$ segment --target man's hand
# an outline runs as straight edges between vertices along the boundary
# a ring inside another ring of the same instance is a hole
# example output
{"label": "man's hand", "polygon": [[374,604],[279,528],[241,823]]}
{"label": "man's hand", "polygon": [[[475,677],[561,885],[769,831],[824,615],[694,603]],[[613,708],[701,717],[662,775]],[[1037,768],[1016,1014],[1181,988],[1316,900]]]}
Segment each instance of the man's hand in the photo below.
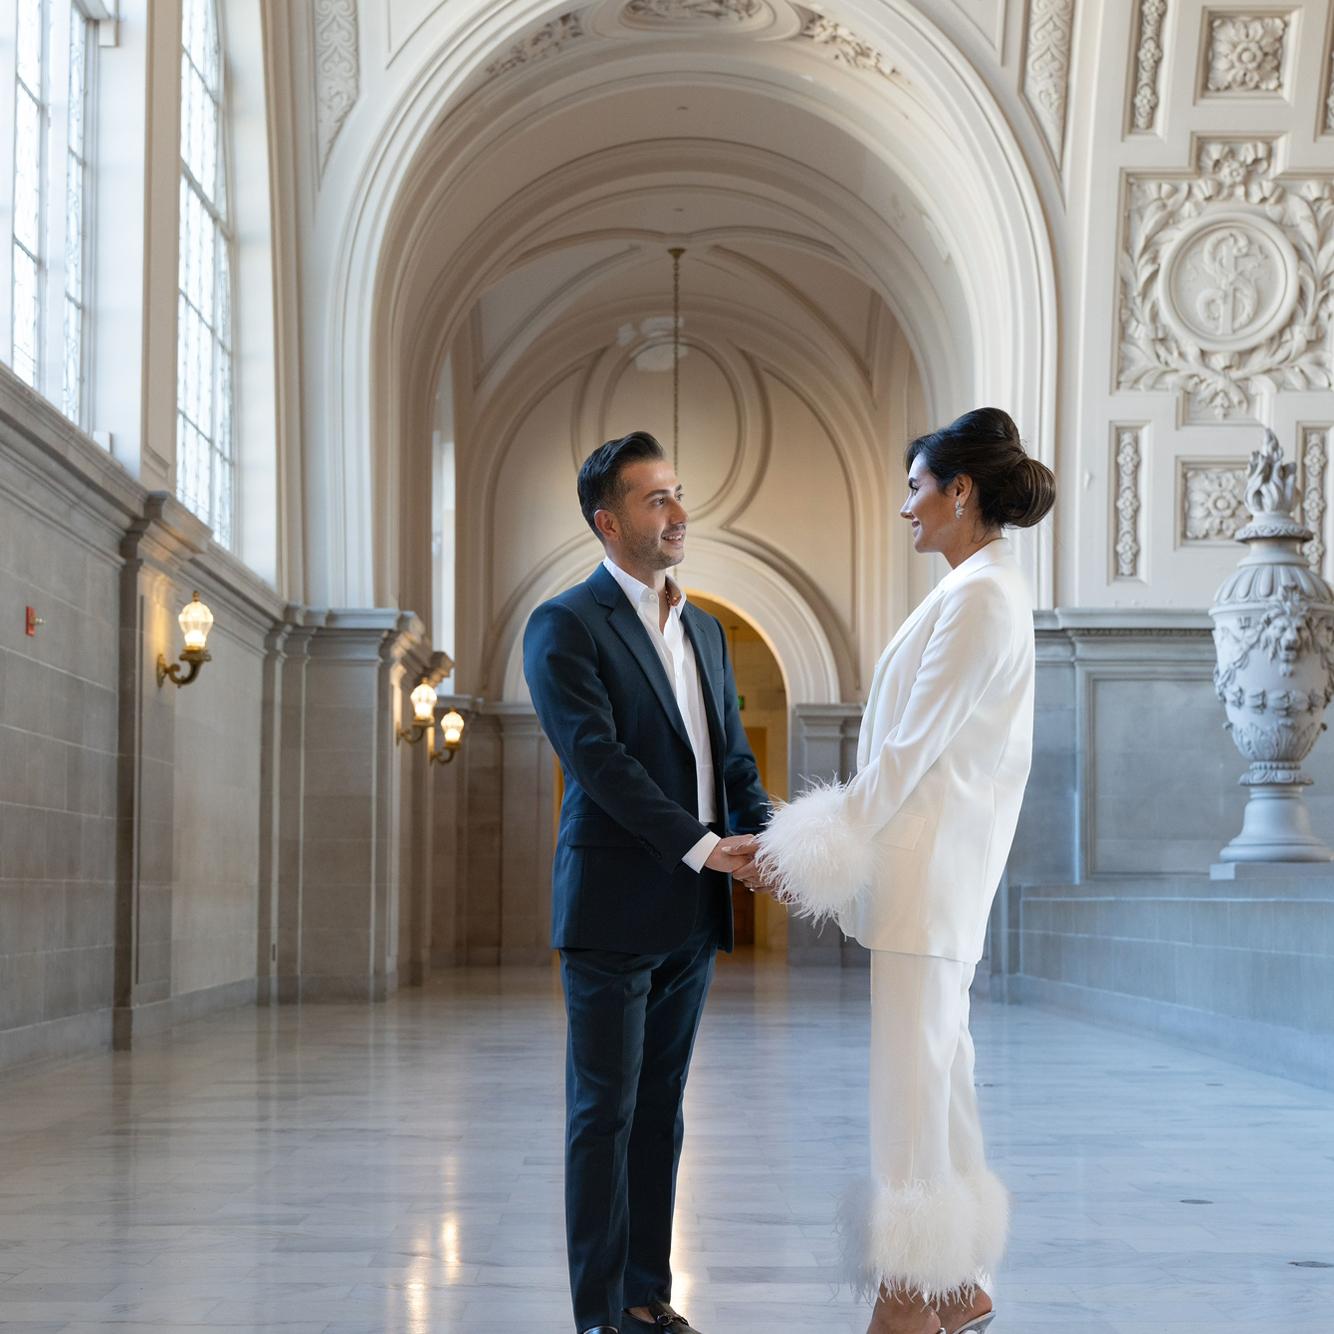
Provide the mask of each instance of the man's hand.
{"label": "man's hand", "polygon": [[705,865],[708,869],[734,874],[742,868],[753,863],[758,844],[753,835],[727,837],[720,841],[706,860]]}

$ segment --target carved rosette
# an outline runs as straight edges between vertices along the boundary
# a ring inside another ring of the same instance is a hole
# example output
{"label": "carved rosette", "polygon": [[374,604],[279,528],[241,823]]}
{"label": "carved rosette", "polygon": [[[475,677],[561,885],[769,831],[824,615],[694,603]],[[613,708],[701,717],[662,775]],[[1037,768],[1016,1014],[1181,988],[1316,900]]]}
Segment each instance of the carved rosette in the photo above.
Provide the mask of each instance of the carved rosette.
{"label": "carved rosette", "polygon": [[1215,94],[1277,93],[1282,90],[1289,20],[1281,15],[1255,16],[1232,14],[1211,14],[1208,21],[1209,41],[1207,60],[1206,91]]}
{"label": "carved rosette", "polygon": [[1219,140],[1201,144],[1198,174],[1190,178],[1132,178],[1120,276],[1119,388],[1134,390],[1178,389],[1194,405],[1221,420],[1248,416],[1255,397],[1283,389],[1306,390],[1334,387],[1331,332],[1334,321],[1334,184],[1329,177],[1289,180],[1276,175],[1270,142]]}
{"label": "carved rosette", "polygon": [[1234,574],[1221,586],[1211,609],[1217,660],[1213,682],[1227,712],[1227,728],[1250,767],[1240,782],[1252,790],[1241,833],[1222,852],[1223,861],[1330,861],[1334,855],[1312,832],[1300,789],[1313,781],[1300,768],[1324,728],[1323,714],[1334,693],[1334,590],[1307,562],[1300,547],[1313,535],[1294,515],[1300,505],[1296,463],[1284,462],[1282,449],[1272,432],[1266,432],[1266,445],[1253,454],[1246,482],[1246,502],[1252,519],[1236,536],[1248,549]]}
{"label": "carved rosette", "polygon": [[1248,514],[1245,503],[1246,469],[1226,460],[1180,459],[1179,463],[1181,506],[1179,540],[1180,545],[1230,543],[1247,523]]}

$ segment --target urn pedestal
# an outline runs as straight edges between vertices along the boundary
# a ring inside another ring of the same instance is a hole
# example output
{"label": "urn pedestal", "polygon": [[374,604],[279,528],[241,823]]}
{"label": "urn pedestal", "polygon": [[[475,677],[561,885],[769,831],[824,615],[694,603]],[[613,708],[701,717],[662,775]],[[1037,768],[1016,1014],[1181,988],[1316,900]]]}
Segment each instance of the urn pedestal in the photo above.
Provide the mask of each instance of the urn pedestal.
{"label": "urn pedestal", "polygon": [[1217,659],[1213,682],[1227,712],[1227,729],[1250,766],[1239,782],[1251,790],[1240,833],[1220,853],[1223,862],[1331,862],[1334,853],[1312,829],[1302,789],[1313,782],[1300,767],[1326,726],[1322,717],[1334,691],[1334,590],[1308,563],[1301,548],[1313,535],[1293,514],[1299,500],[1295,465],[1283,462],[1281,446],[1270,431],[1264,449],[1253,453],[1245,497],[1253,518],[1236,536],[1248,548],[1236,571],[1221,585],[1211,610]]}

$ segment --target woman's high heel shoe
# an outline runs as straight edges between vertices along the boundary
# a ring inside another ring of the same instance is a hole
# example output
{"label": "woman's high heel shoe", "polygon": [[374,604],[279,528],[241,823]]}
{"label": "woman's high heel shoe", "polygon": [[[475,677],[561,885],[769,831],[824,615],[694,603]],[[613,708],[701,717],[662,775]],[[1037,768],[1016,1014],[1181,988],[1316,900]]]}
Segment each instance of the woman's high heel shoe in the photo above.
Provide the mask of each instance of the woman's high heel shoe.
{"label": "woman's high heel shoe", "polygon": [[[947,1334],[984,1334],[994,1319],[995,1313],[989,1296],[982,1288],[969,1289],[966,1299],[960,1295],[940,1304],[938,1314]],[[983,1305],[986,1309],[977,1309]]]}
{"label": "woman's high heel shoe", "polygon": [[958,1329],[954,1334],[983,1334],[995,1318],[995,1312],[991,1311],[970,1321]]}

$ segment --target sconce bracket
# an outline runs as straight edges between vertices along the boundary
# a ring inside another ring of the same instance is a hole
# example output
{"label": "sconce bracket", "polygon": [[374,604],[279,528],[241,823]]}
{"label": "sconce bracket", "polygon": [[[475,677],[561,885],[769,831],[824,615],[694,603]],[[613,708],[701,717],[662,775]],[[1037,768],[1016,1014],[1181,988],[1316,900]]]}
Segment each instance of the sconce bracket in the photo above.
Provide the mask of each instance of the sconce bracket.
{"label": "sconce bracket", "polygon": [[459,743],[450,744],[446,743],[438,750],[436,746],[434,732],[432,732],[428,745],[428,761],[432,763],[449,764],[454,758],[459,748]]}
{"label": "sconce bracket", "polygon": [[181,652],[180,661],[188,664],[188,671],[182,672],[179,663],[168,664],[164,654],[159,653],[156,666],[157,682],[160,689],[168,678],[178,687],[189,685],[197,678],[204,662],[211,661],[211,655],[205,650],[186,649]]}

